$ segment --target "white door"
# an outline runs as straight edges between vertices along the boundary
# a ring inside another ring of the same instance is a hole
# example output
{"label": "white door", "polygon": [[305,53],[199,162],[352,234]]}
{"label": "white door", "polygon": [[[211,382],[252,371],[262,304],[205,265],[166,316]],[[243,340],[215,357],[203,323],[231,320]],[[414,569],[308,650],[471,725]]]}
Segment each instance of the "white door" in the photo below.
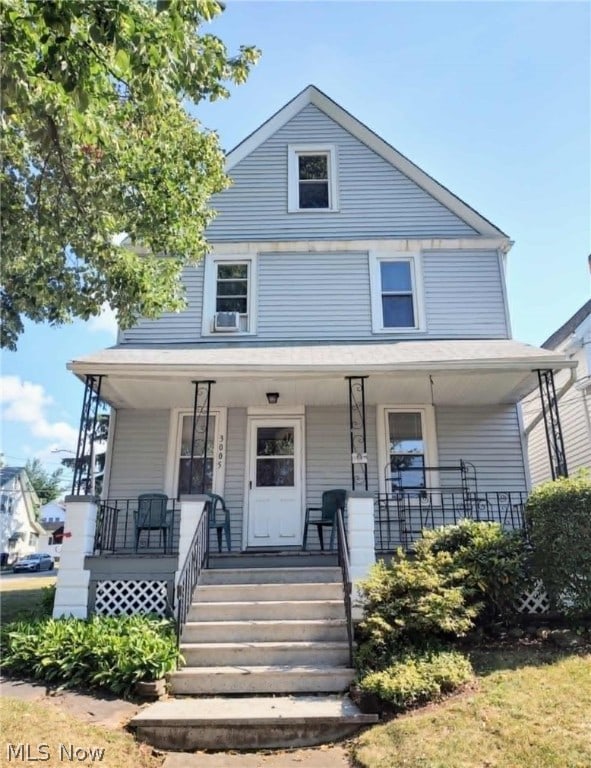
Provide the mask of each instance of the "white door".
{"label": "white door", "polygon": [[253,419],[250,423],[250,461],[248,487],[247,547],[271,547],[300,545],[302,540],[302,496],[301,421],[296,419],[279,418],[275,419]]}

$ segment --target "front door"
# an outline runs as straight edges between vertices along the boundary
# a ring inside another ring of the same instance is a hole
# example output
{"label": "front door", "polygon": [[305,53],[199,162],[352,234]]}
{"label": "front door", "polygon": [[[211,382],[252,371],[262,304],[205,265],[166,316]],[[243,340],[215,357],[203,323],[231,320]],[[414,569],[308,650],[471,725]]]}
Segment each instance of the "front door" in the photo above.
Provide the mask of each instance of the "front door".
{"label": "front door", "polygon": [[279,418],[275,419],[252,419],[250,423],[250,461],[248,487],[247,547],[275,547],[300,545],[302,538],[302,494],[301,423],[299,419]]}

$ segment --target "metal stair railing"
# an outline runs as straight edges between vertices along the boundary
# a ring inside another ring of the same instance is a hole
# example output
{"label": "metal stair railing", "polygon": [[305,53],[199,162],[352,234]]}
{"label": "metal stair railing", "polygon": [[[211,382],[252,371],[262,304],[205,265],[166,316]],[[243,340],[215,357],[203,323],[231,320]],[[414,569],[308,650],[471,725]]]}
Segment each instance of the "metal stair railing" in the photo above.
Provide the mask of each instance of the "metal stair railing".
{"label": "metal stair railing", "polygon": [[342,511],[338,508],[336,513],[338,563],[341,569],[342,575],[344,594],[344,601],[347,625],[347,629],[349,648],[349,660],[350,666],[353,666],[353,632],[352,609],[352,586],[350,574],[350,566],[348,545],[343,518]]}
{"label": "metal stair railing", "polygon": [[180,636],[187,617],[193,594],[201,572],[208,561],[209,555],[209,510],[206,504],[199,520],[176,586],[176,617],[177,645],[180,644]]}

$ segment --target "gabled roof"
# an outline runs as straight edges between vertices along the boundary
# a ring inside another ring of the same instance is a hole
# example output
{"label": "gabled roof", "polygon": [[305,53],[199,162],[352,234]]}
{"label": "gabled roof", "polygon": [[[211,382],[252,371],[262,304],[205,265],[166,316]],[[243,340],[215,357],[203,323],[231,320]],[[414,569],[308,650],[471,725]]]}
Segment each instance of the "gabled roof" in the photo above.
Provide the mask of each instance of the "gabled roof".
{"label": "gabled roof", "polygon": [[583,322],[591,313],[591,298],[543,343],[542,347],[546,349],[554,349],[569,337]]}
{"label": "gabled roof", "polygon": [[421,169],[333,100],[313,85],[309,85],[227,154],[225,171],[230,172],[233,167],[257,148],[306,106],[312,104],[388,162],[482,235],[508,237],[505,233]]}

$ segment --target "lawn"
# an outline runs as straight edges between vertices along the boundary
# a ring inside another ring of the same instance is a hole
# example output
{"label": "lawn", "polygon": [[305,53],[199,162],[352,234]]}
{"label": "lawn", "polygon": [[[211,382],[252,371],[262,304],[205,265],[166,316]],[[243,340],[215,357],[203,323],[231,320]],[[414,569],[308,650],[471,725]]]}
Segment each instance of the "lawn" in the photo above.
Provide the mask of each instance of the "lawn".
{"label": "lawn", "polygon": [[[96,764],[109,768],[159,768],[163,761],[162,756],[155,756],[149,746],[136,743],[132,736],[122,731],[110,730],[79,721],[50,703],[26,702],[7,697],[0,700],[0,722],[2,726],[2,739],[0,743],[0,752],[6,760],[17,764],[41,761],[40,764],[49,768],[61,768],[72,763],[87,765]],[[21,744],[30,746],[30,753],[19,759],[14,750]]]}
{"label": "lawn", "polygon": [[27,618],[38,609],[43,593],[43,588],[55,584],[56,576],[38,577],[26,576],[18,579],[0,579],[0,618],[3,624],[19,619]]}
{"label": "lawn", "polygon": [[544,650],[525,648],[474,654],[473,662],[479,676],[474,691],[467,691],[442,703],[419,710],[366,731],[354,744],[354,757],[362,768],[589,768],[591,764],[591,655],[562,656]]}

